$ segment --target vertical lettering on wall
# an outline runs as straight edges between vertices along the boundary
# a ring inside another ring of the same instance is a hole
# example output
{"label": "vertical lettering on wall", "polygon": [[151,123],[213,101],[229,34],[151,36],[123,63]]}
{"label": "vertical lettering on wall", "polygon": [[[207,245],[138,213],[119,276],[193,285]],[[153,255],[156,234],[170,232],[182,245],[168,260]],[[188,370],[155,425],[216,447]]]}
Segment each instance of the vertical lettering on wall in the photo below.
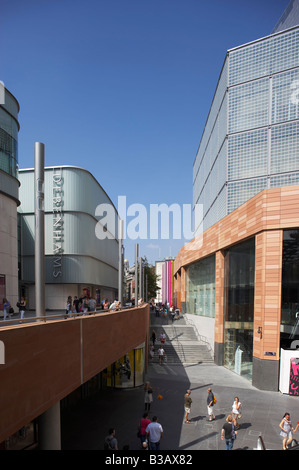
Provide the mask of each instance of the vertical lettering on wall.
{"label": "vertical lettering on wall", "polygon": [[62,273],[62,266],[63,244],[63,185],[62,170],[58,168],[54,168],[53,179],[53,192],[52,196],[53,208],[53,233],[52,231],[53,237],[53,277],[56,278],[61,277]]}

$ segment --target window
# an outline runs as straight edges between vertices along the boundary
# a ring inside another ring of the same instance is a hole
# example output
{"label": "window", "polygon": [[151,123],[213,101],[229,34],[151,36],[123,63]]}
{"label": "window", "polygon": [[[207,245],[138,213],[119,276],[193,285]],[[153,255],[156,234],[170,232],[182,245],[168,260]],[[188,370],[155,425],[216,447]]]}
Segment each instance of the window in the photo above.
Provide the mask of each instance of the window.
{"label": "window", "polygon": [[224,318],[225,335],[224,354],[224,366],[243,376],[250,380],[252,376],[253,335],[254,301],[254,285],[255,263],[255,240],[253,239],[232,247],[227,252],[225,258],[225,296],[224,303],[225,307]]}
{"label": "window", "polygon": [[3,310],[3,298],[7,297],[6,296],[6,286],[5,275],[0,274],[0,310]]}

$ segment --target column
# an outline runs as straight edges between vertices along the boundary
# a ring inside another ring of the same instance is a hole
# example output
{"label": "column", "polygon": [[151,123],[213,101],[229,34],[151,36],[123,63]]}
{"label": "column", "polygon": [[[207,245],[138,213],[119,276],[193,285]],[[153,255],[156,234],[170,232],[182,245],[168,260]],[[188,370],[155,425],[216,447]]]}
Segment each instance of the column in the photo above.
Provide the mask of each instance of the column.
{"label": "column", "polygon": [[61,450],[61,433],[60,410],[60,402],[55,404],[41,415],[38,420],[38,432],[39,450]]}
{"label": "column", "polygon": [[223,365],[224,357],[224,265],[225,259],[223,251],[218,251],[215,255],[215,342],[214,346],[215,356],[215,362],[219,365]]}
{"label": "column", "polygon": [[282,260],[283,230],[269,230],[256,235],[255,276],[254,315],[253,348],[253,385],[260,389],[278,391],[280,347],[281,300]]}

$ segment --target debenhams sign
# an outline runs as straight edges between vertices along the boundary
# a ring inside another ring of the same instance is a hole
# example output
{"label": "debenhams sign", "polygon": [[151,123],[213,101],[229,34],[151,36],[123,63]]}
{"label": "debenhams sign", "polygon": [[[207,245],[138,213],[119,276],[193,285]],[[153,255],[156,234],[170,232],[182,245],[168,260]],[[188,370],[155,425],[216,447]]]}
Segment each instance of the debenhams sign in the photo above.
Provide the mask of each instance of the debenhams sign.
{"label": "debenhams sign", "polygon": [[53,193],[52,197],[53,203],[53,277],[56,278],[60,277],[62,274],[62,265],[63,243],[63,185],[62,170],[55,168],[53,175]]}

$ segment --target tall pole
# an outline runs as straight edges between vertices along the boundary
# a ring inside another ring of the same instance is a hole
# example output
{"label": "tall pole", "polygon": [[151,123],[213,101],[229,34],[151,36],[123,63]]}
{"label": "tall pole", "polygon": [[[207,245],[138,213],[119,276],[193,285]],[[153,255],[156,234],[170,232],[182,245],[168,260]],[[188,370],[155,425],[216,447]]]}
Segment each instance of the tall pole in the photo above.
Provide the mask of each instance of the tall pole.
{"label": "tall pole", "polygon": [[145,302],[149,301],[148,300],[148,276],[146,273],[145,280]]}
{"label": "tall pole", "polygon": [[143,258],[139,257],[139,298],[141,299],[143,294],[142,293],[142,259]]}
{"label": "tall pole", "polygon": [[45,262],[44,258],[45,252],[44,229],[44,150],[44,144],[35,141],[35,284],[36,316],[45,316]]}
{"label": "tall pole", "polygon": [[135,244],[135,306],[138,306],[138,263],[139,249],[139,245],[137,244]]}
{"label": "tall pole", "polygon": [[119,249],[119,264],[118,291],[118,301],[120,302],[120,306],[123,306],[123,255],[122,245],[123,235],[123,220],[119,220],[118,225],[118,229]]}

